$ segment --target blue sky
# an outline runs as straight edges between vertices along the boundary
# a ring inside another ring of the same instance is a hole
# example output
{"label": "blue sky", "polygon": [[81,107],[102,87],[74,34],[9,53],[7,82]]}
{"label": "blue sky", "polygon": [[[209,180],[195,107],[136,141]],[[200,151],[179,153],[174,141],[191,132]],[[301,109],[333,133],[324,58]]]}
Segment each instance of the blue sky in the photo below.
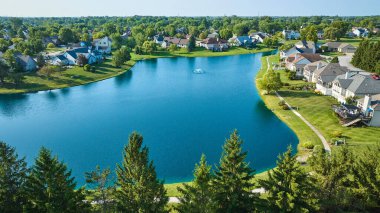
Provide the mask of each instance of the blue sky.
{"label": "blue sky", "polygon": [[43,16],[47,17],[54,16],[121,16],[144,15],[181,16],[220,16],[227,15],[250,16],[264,15],[277,16],[299,16],[322,15],[356,16],[371,15],[380,15],[380,0],[280,0],[165,0],[65,0],[61,1],[49,0],[0,0],[0,16]]}

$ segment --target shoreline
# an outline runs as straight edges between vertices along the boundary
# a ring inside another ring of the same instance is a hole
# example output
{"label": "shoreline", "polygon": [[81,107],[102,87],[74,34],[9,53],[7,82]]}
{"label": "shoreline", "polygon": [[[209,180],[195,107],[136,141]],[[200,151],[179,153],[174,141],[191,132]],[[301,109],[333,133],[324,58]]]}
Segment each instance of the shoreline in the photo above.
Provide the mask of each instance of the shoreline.
{"label": "shoreline", "polygon": [[[21,94],[36,93],[45,91],[49,91],[74,87],[90,84],[105,80],[122,75],[132,69],[137,62],[146,60],[162,58],[170,58],[183,57],[187,58],[202,57],[218,57],[239,55],[250,54],[262,53],[271,52],[276,49],[271,49],[265,48],[262,50],[247,50],[243,48],[235,48],[230,51],[232,52],[226,51],[228,52],[212,52],[208,50],[197,51],[188,53],[171,53],[164,55],[136,55],[132,52],[132,59],[122,66],[127,67],[124,69],[120,69],[119,71],[115,72],[108,76],[104,76],[97,79],[93,80],[86,81],[82,83],[73,83],[70,85],[63,85],[55,87],[49,88],[48,87],[41,89],[37,88],[33,89],[25,89],[26,91],[14,89],[18,91],[8,92],[6,88],[6,92],[2,92],[0,86],[0,95],[12,95]],[[79,67],[75,66],[72,70]],[[237,49],[239,52],[233,51]],[[201,54],[205,52],[207,54]],[[186,54],[192,54],[190,55],[184,55]]]}

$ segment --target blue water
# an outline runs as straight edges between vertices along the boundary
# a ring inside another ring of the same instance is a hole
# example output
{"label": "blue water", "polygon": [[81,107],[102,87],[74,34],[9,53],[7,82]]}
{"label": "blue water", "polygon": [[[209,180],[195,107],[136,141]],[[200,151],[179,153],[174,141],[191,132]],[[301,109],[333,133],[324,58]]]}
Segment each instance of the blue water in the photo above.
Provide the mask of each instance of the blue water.
{"label": "blue water", "polygon": [[[194,164],[199,161],[201,154],[205,153],[209,162],[214,165],[218,163],[225,138],[236,128],[244,141],[244,150],[248,151],[247,161],[259,172],[274,166],[278,154],[285,151],[289,143],[295,147],[298,141],[293,132],[265,107],[258,94],[254,84],[254,78],[261,65],[260,62],[261,54],[234,56],[202,58],[170,58],[140,61],[128,72],[118,77],[87,85],[53,91],[30,94],[0,96],[0,139],[15,147],[21,156],[26,156],[28,163],[32,164],[41,146],[47,147],[70,167],[79,185],[84,183],[84,172],[94,169],[96,165],[114,168],[117,163],[121,162],[123,146],[127,143],[129,134],[135,130],[144,135],[144,144],[150,148],[150,157],[154,162],[159,177],[167,183],[191,180]],[[194,74],[195,69],[201,69],[203,74]]]}

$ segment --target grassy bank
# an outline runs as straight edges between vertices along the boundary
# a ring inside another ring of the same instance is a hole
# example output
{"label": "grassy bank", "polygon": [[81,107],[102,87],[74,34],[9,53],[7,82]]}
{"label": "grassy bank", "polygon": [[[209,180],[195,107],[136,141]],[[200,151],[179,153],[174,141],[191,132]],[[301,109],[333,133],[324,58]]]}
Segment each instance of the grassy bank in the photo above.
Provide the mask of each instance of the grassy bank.
{"label": "grassy bank", "polygon": [[135,63],[135,61],[130,61],[124,65],[120,68],[116,68],[112,65],[110,60],[106,60],[105,62],[101,64],[95,65],[97,71],[93,72],[84,71],[82,67],[74,67],[61,72],[57,72],[53,74],[50,78],[42,77],[35,73],[26,74],[22,84],[15,87],[15,85],[8,83],[0,87],[0,94],[8,94],[21,93],[41,91],[62,88],[71,87],[85,84],[102,80],[116,76],[121,74],[129,70]]}
{"label": "grassy bank", "polygon": [[[349,146],[354,149],[359,149],[367,145],[371,145],[380,142],[380,128],[370,127],[342,127],[339,118],[335,116],[331,108],[331,104],[337,104],[336,100],[332,97],[315,94],[313,91],[292,90],[288,87],[284,87],[278,92],[291,106],[298,108],[299,113],[303,115],[307,120],[321,132],[328,141],[331,141],[333,132],[338,131],[342,132]],[[272,95],[261,95],[262,99],[268,107],[296,133],[300,141],[299,150],[301,154],[303,151],[302,144],[308,141],[312,142],[314,144],[321,144],[318,138],[311,129],[304,124],[301,120],[290,111],[281,109],[278,105],[279,100],[275,95],[271,94]],[[292,86],[306,84],[304,81],[298,81],[288,80],[285,71],[281,70],[279,72],[284,83],[288,83]],[[263,65],[257,77],[259,80],[267,69],[266,57],[262,57],[262,61]],[[276,55],[277,56],[269,56],[271,63],[277,63],[280,56]]]}
{"label": "grassy bank", "polygon": [[274,49],[267,48],[260,45],[258,48],[248,50],[244,48],[238,47],[232,47],[227,50],[223,52],[213,52],[204,48],[197,47],[194,51],[190,52],[188,52],[185,48],[181,48],[181,49],[173,52],[165,51],[158,51],[153,53],[149,55],[148,54],[144,55],[137,55],[133,53],[132,54],[132,59],[135,60],[139,60],[155,58],[172,57],[204,57],[225,56],[236,55],[245,54],[249,54],[261,52],[266,52],[274,50]]}

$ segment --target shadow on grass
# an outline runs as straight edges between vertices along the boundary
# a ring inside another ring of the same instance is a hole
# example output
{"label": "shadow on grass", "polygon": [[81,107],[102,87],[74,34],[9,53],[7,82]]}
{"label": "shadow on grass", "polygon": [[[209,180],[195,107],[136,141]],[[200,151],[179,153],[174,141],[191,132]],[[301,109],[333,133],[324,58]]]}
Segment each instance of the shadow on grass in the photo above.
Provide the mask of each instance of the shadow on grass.
{"label": "shadow on grass", "polygon": [[309,91],[297,91],[287,90],[285,91],[280,91],[278,92],[282,97],[287,98],[285,97],[296,98],[307,98],[319,96],[318,94],[313,93]]}

